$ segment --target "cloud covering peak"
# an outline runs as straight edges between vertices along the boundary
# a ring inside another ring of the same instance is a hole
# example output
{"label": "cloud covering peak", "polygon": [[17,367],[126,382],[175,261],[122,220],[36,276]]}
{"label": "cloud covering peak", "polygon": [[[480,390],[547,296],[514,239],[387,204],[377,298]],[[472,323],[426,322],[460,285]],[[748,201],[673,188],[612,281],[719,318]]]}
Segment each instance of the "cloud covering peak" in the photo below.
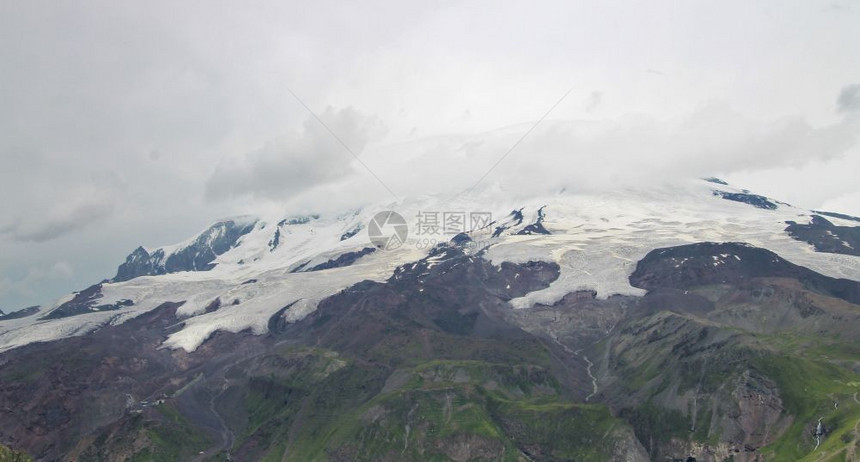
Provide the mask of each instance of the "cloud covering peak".
{"label": "cloud covering peak", "polygon": [[327,127],[356,155],[360,155],[371,138],[377,138],[384,133],[384,128],[377,118],[367,116],[350,107],[338,110],[329,107],[319,116],[325,126],[312,117],[307,118],[300,133],[290,136],[283,136],[269,142],[261,148],[238,158],[232,158],[220,162],[205,184],[206,198],[214,201],[245,196],[256,198],[285,201],[294,195],[312,187],[324,185],[354,173],[355,158],[328,132]]}

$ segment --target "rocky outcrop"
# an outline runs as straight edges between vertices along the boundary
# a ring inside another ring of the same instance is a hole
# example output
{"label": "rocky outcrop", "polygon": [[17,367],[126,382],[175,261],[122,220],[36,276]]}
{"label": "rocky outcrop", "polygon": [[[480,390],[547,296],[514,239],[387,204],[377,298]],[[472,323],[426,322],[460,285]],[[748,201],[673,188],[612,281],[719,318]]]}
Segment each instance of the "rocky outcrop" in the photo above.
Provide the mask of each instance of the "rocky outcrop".
{"label": "rocky outcrop", "polygon": [[760,209],[770,210],[774,210],[778,208],[778,205],[767,198],[767,197],[746,192],[740,193],[734,193],[718,190],[714,190],[713,195],[727,200],[744,203]]}
{"label": "rocky outcrop", "polygon": [[337,257],[314,266],[304,271],[310,272],[343,267],[351,265],[363,256],[368,255],[376,251],[376,248],[372,247],[366,247],[361,250],[349,252],[342,254]]}
{"label": "rocky outcrop", "polygon": [[841,213],[832,212],[816,210],[813,210],[814,213],[834,218],[837,218],[851,221],[860,222],[860,217],[858,217]]}
{"label": "rocky outcrop", "polygon": [[535,222],[524,227],[524,228],[515,234],[519,235],[526,235],[541,234],[546,235],[551,234],[544,226],[543,224],[545,217],[544,207],[539,208],[537,214],[538,214],[537,218]]}
{"label": "rocky outcrop", "polygon": [[32,306],[8,313],[4,313],[0,309],[0,321],[18,319],[33,315],[39,312],[40,306]]}
{"label": "rocky outcrop", "polygon": [[55,319],[62,318],[99,311],[112,311],[119,310],[125,307],[132,306],[133,302],[129,300],[120,300],[115,303],[107,304],[99,304],[98,302],[102,297],[102,284],[100,283],[76,293],[72,299],[60,305],[41,318],[44,319]]}
{"label": "rocky outcrop", "polygon": [[796,279],[809,289],[856,304],[860,304],[860,282],[844,279],[837,279],[828,277],[789,262],[770,251],[742,243],[711,243],[707,242],[654,250],[650,252],[639,262],[630,277],[630,285],[648,290],[663,288],[681,289],[712,284],[738,284],[751,278],[774,277]]}
{"label": "rocky outcrop", "polygon": [[860,226],[837,226],[819,215],[813,215],[810,224],[802,224],[791,221],[786,222],[789,226],[784,230],[793,238],[813,245],[816,251],[821,252],[860,256]]}
{"label": "rocky outcrop", "polygon": [[352,238],[364,229],[363,225],[359,223],[350,229],[345,232],[341,235],[339,240],[342,241]]}
{"label": "rocky outcrop", "polygon": [[214,224],[190,242],[185,245],[166,253],[164,249],[157,249],[151,253],[142,247],[138,248],[128,256],[125,262],[119,266],[116,276],[111,280],[115,282],[126,281],[140,276],[157,275],[185,271],[206,271],[214,269],[216,257],[228,251],[236,245],[241,237],[247,234],[254,229],[256,221],[223,220]]}

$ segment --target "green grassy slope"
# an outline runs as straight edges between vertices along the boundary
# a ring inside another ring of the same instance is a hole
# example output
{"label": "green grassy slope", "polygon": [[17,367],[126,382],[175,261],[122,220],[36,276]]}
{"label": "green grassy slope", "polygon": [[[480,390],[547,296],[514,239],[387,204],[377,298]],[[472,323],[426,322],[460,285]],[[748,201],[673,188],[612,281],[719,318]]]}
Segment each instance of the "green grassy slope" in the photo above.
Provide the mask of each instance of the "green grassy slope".
{"label": "green grassy slope", "polygon": [[[610,415],[608,408],[602,405],[574,404],[564,397],[561,385],[544,364],[494,363],[476,360],[432,360],[396,371],[383,387],[388,372],[317,349],[310,353],[317,359],[309,364],[307,372],[291,377],[255,377],[245,402],[250,424],[236,444],[263,460],[324,461],[329,460],[523,460],[524,453],[534,460],[607,460],[616,446],[623,423]],[[331,370],[332,359],[338,360],[337,367],[328,375],[318,373],[323,370]],[[297,351],[286,354],[308,355],[308,351]],[[376,392],[370,391],[375,383],[379,388]]]}
{"label": "green grassy slope", "polygon": [[33,459],[29,457],[29,456],[22,452],[16,451],[2,445],[0,445],[0,462],[32,462]]}

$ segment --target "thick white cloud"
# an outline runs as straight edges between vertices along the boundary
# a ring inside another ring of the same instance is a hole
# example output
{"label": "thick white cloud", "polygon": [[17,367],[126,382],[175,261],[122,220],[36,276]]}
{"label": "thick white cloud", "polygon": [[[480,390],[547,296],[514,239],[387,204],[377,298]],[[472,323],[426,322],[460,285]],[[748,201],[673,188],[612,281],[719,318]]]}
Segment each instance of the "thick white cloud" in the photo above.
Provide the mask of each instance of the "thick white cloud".
{"label": "thick white cloud", "polygon": [[[781,168],[826,164],[856,154],[860,120],[846,118],[825,126],[814,127],[802,117],[785,117],[768,120],[752,120],[726,106],[709,106],[686,116],[663,119],[645,115],[629,115],[617,118],[570,121],[544,121],[486,176],[483,185],[495,184],[512,194],[526,195],[566,188],[570,190],[600,190],[657,183],[679,177],[697,177]],[[472,135],[442,136],[408,144],[379,148],[368,158],[378,166],[380,175],[402,194],[453,194],[471,187],[531,128],[531,124],[523,124],[496,131]],[[801,193],[809,189],[800,181],[792,186]],[[847,178],[841,183],[850,188],[855,186]],[[406,150],[411,156],[397,156]]]}
{"label": "thick white cloud", "polygon": [[285,202],[294,195],[313,187],[340,180],[354,172],[355,156],[360,156],[371,137],[377,137],[384,132],[379,120],[366,116],[351,108],[336,110],[328,107],[319,117],[321,122],[310,116],[305,122],[302,133],[294,136],[285,136],[269,142],[265,146],[238,159],[229,159],[220,163],[205,185],[207,199],[218,200],[247,196]]}

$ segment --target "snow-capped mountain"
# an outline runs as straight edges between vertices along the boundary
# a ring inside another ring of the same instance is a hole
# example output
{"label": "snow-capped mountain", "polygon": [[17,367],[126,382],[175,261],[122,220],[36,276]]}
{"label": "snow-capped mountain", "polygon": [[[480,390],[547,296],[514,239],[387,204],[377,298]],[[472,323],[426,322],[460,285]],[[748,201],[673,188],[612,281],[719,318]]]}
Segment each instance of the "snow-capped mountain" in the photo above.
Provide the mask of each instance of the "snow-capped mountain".
{"label": "snow-capped mountain", "polygon": [[806,460],[853,450],[858,443],[860,361],[855,344],[860,341],[860,219],[833,212],[805,210],[710,178],[600,193],[570,192],[518,199],[486,194],[456,198],[420,197],[332,214],[244,217],[221,220],[180,244],[132,252],[113,277],[47,305],[0,316],[0,410],[0,442],[47,460],[218,460],[610,460],[614,461],[679,460],[713,461]]}
{"label": "snow-capped mountain", "polygon": [[[638,261],[653,249],[698,242],[742,242],[774,252],[787,260],[831,277],[860,280],[860,263],[853,246],[857,222],[848,216],[830,215],[827,220],[818,212],[801,209],[709,179],[636,190],[625,190],[601,194],[564,193],[515,202],[481,196],[442,203],[431,197],[373,206],[333,216],[245,217],[222,220],[180,244],[149,250],[140,247],[129,255],[112,280],[61,299],[26,318],[0,323],[0,351],[31,343],[84,334],[106,324],[119,324],[168,302],[184,304],[178,311],[184,327],[168,337],[163,346],[193,351],[216,331],[266,333],[268,319],[286,306],[286,320],[297,321],[315,309],[319,301],[363,280],[383,281],[391,277],[396,267],[425,258],[435,245],[449,241],[454,233],[422,233],[417,227],[420,213],[481,213],[490,212],[493,223],[467,230],[472,243],[467,249],[494,264],[536,261],[553,262],[560,266],[560,277],[548,287],[510,300],[512,308],[526,308],[537,304],[552,305],[573,291],[594,290],[600,299],[613,295],[644,295],[644,290],[631,286],[628,279]],[[376,252],[366,233],[361,232],[376,212],[388,209],[398,211],[410,224],[409,240],[398,249]],[[824,233],[825,239],[836,241],[835,250],[822,252],[786,231],[802,226],[821,226],[824,221],[830,226],[844,226],[844,234]],[[208,312],[215,302],[222,308]]]}
{"label": "snow-capped mountain", "polygon": [[215,267],[215,259],[235,246],[240,238],[253,230],[257,220],[247,217],[225,220],[215,223],[206,230],[188,241],[172,246],[164,247],[149,251],[140,246],[126,258],[126,262],[119,266],[116,276],[111,280],[115,282],[125,281],[141,276],[149,276],[186,271],[206,271]]}

